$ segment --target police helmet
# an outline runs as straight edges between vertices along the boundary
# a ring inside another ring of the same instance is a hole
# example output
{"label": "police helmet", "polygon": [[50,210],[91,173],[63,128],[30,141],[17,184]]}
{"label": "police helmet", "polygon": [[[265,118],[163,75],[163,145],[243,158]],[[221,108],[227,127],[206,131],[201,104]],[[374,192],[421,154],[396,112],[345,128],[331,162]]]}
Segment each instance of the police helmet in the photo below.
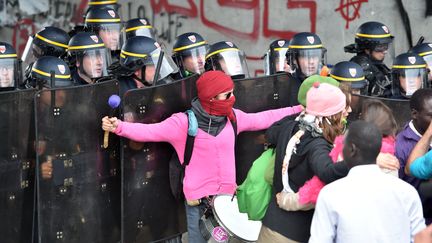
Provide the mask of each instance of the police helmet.
{"label": "police helmet", "polygon": [[220,70],[231,76],[232,79],[240,79],[249,77],[249,73],[244,52],[237,47],[234,43],[227,41],[221,41],[211,45],[206,56],[205,69],[206,71],[211,70]]}
{"label": "police helmet", "polygon": [[348,61],[343,61],[338,63],[332,68],[330,72],[330,76],[341,83],[345,83],[349,84],[352,89],[359,89],[364,92],[360,92],[364,94],[365,91],[367,91],[367,82],[365,78],[363,69],[360,65],[354,62]]}
{"label": "police helmet", "polygon": [[121,33],[122,25],[120,17],[116,11],[112,9],[108,8],[91,8],[88,12],[85,18],[85,22],[84,26],[86,31],[97,33],[102,39],[105,43],[108,48],[113,51],[120,50],[122,43],[122,37]]}
{"label": "police helmet", "polygon": [[404,53],[397,56],[394,60],[391,71],[392,83],[392,92],[393,96],[402,95],[406,97],[410,97],[415,91],[419,89],[428,87],[427,82],[427,65],[424,59],[420,56],[414,53]]}
{"label": "police helmet", "polygon": [[[208,46],[207,41],[204,40],[202,36],[197,33],[193,32],[189,32],[177,36],[176,41],[173,46],[172,54],[173,59],[180,69],[180,73],[182,77],[186,77],[194,73],[201,74],[204,72],[205,58],[208,50]],[[191,58],[190,61],[184,60],[187,58]]]}
{"label": "police helmet", "polygon": [[36,58],[43,56],[49,56],[62,57],[66,52],[68,48],[68,43],[70,39],[69,35],[63,30],[59,28],[53,26],[49,26],[44,28],[40,31],[35,34],[32,47],[33,53]]}
{"label": "police helmet", "polygon": [[286,57],[286,52],[288,51],[289,41],[290,40],[283,39],[279,39],[277,40],[276,40],[271,43],[267,52],[264,56],[264,66],[265,74],[268,75],[276,74],[277,73],[290,72]]}
{"label": "police helmet", "polygon": [[61,87],[72,86],[73,84],[69,67],[62,59],[56,57],[50,56],[46,56],[38,58],[34,64],[33,64],[29,79],[27,80],[27,84],[32,87],[37,88],[43,88],[41,87],[50,88]]}
{"label": "police helmet", "polygon": [[392,43],[394,37],[391,35],[388,27],[380,22],[371,21],[362,24],[357,30],[355,36],[355,43],[358,51],[362,51],[368,49],[374,51],[381,51],[389,49],[389,44]]}
{"label": "police helmet", "polygon": [[135,18],[127,21],[124,28],[124,31],[126,35],[126,39],[133,38],[131,37],[138,36],[145,36],[153,39],[156,40],[156,36],[153,27],[148,20],[149,19],[143,18]]}

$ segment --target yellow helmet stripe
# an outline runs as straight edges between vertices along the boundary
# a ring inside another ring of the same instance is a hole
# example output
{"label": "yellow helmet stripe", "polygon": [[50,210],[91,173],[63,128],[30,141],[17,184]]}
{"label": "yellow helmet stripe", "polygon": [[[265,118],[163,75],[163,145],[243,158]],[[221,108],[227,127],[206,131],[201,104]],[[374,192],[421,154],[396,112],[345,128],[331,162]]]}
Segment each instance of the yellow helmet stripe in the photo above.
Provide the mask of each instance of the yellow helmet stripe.
{"label": "yellow helmet stripe", "polygon": [[85,22],[93,23],[108,22],[121,22],[120,18],[115,18],[117,19],[85,19]]}
{"label": "yellow helmet stripe", "polygon": [[147,54],[141,54],[129,52],[123,50],[122,49],[121,54],[123,54],[123,59],[125,56],[126,55],[135,57],[144,58],[148,56]]}
{"label": "yellow helmet stripe", "polygon": [[113,1],[107,1],[93,2],[89,2],[88,5],[95,5],[110,4],[114,4],[118,2],[115,0],[111,0]]}
{"label": "yellow helmet stripe", "polygon": [[419,56],[423,56],[421,57],[432,54],[432,51],[427,51],[429,52],[425,52],[419,53]]}
{"label": "yellow helmet stripe", "polygon": [[173,52],[175,52],[187,49],[194,47],[203,45],[207,43],[206,41],[203,41],[189,45],[181,47],[180,47],[173,49]]}
{"label": "yellow helmet stripe", "polygon": [[56,46],[62,47],[66,49],[68,48],[68,45],[53,41],[46,38],[38,34],[36,34],[35,37],[48,43],[52,44]]}
{"label": "yellow helmet stripe", "polygon": [[76,50],[85,49],[99,47],[104,47],[105,45],[104,43],[100,43],[100,44],[87,45],[79,46],[70,46],[69,45],[68,50]]}
{"label": "yellow helmet stripe", "polygon": [[128,32],[133,31],[139,29],[145,28],[149,29],[153,27],[150,25],[146,25],[144,26],[139,26],[133,27],[126,29],[125,28],[125,32]]}
{"label": "yellow helmet stripe", "polygon": [[[51,74],[40,70],[33,67],[32,70],[33,71],[37,73],[47,77],[51,77]],[[56,75],[58,74],[54,75],[55,78],[66,79],[70,79],[71,77],[71,75]]]}
{"label": "yellow helmet stripe", "polygon": [[392,68],[401,69],[406,69],[421,68],[426,68],[426,64],[423,64],[419,65],[393,65]]}
{"label": "yellow helmet stripe", "polygon": [[321,48],[324,46],[321,44],[317,44],[319,45],[289,45],[288,49],[289,48],[296,49],[308,49],[317,48]]}
{"label": "yellow helmet stripe", "polygon": [[239,51],[239,49],[235,48],[227,48],[223,49],[220,50],[216,51],[215,51],[211,53],[206,56],[206,59],[212,56],[225,51]]}
{"label": "yellow helmet stripe", "polygon": [[17,54],[2,54],[4,55],[0,54],[0,58],[4,58],[17,57]]}
{"label": "yellow helmet stripe", "polygon": [[358,78],[347,78],[338,76],[331,74],[330,73],[330,77],[331,77],[338,80],[345,81],[353,82],[357,81],[361,81],[365,79],[365,78],[366,77],[362,76]]}
{"label": "yellow helmet stripe", "polygon": [[290,48],[286,47],[283,47],[279,48],[274,48],[275,51],[287,50]]}
{"label": "yellow helmet stripe", "polygon": [[357,38],[358,37],[373,38],[382,38],[391,37],[391,34],[386,34],[372,35],[368,34],[356,33]]}

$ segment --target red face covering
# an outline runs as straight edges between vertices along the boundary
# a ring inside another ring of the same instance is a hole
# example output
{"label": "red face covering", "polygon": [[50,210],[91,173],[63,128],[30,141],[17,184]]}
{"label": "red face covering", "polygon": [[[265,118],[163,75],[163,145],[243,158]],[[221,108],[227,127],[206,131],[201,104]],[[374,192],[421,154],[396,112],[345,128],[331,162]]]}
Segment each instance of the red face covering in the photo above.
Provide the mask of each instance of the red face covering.
{"label": "red face covering", "polygon": [[219,94],[227,92],[233,89],[234,85],[231,77],[227,75],[221,71],[209,71],[202,74],[196,83],[198,95],[198,98],[203,108],[208,114],[218,116],[227,116],[231,121],[235,121],[235,117],[232,108],[235,102],[235,97],[233,96],[226,100],[216,100],[215,97]]}

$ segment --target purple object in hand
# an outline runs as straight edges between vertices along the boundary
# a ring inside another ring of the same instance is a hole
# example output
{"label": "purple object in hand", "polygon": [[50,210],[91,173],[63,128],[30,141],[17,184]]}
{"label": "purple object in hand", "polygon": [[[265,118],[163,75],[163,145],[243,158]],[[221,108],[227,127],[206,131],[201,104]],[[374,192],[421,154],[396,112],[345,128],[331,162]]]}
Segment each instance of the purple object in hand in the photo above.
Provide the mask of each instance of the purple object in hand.
{"label": "purple object in hand", "polygon": [[119,106],[121,102],[121,98],[117,95],[111,95],[109,98],[108,103],[110,107],[114,109],[118,107]]}

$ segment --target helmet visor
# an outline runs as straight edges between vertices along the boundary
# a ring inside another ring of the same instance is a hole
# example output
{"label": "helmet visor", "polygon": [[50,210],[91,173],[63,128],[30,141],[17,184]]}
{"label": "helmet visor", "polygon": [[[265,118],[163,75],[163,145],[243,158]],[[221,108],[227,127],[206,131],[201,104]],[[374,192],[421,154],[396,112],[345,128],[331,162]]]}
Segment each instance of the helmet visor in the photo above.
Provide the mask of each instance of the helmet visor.
{"label": "helmet visor", "polygon": [[6,58],[8,59],[0,59],[0,88],[4,88],[15,87],[15,80],[17,79],[18,67],[18,63],[16,59],[12,59]]}
{"label": "helmet visor", "polygon": [[286,59],[286,53],[288,49],[289,48],[281,48],[278,50],[275,49],[275,54],[274,61],[276,72],[290,72],[290,69]]}
{"label": "helmet visor", "polygon": [[87,75],[91,78],[99,78],[104,76],[108,76],[108,74],[107,67],[112,64],[111,63],[110,52],[106,49],[94,49],[96,50],[91,50],[85,51],[82,59],[82,63],[78,65],[82,65],[82,68]]}
{"label": "helmet visor", "polygon": [[426,69],[422,68],[420,69],[405,69],[399,70],[399,80],[400,86],[407,96],[411,96],[415,91],[421,88],[425,87],[426,82],[427,78],[427,73]]}
{"label": "helmet visor", "polygon": [[122,24],[105,24],[101,26],[99,30],[99,35],[102,39],[105,44],[111,51],[120,50],[123,42],[123,36],[121,33]]}
{"label": "helmet visor", "polygon": [[428,56],[423,56],[423,58],[426,62],[427,63],[428,75],[428,80],[432,80],[432,71],[431,73],[432,67],[432,55],[426,55]]}
{"label": "helmet visor", "polygon": [[151,38],[155,40],[156,40],[156,38],[155,33],[153,28],[149,26],[150,27],[143,27],[131,32],[135,32],[135,35],[133,36],[143,36]]}
{"label": "helmet visor", "polygon": [[[158,80],[165,78],[170,75],[170,74],[178,71],[178,67],[177,66],[170,56],[166,54],[164,54],[161,64]],[[152,64],[149,65],[153,65],[156,69],[156,66],[160,57],[161,49],[159,48],[150,53]],[[146,81],[153,81],[151,80],[147,80],[146,78]],[[154,73],[152,76],[154,77]]]}
{"label": "helmet visor", "polygon": [[298,68],[300,68],[300,71],[307,77],[311,76],[312,75],[319,74],[320,71],[323,66],[323,57],[324,53],[322,49],[311,49],[307,50],[298,50],[298,55],[296,59]]}
{"label": "helmet visor", "polygon": [[201,46],[201,47],[190,49],[192,50],[187,50],[187,54],[183,55],[180,56],[183,68],[187,71],[190,72],[200,74],[204,73],[205,57],[206,55],[208,50],[207,46]]}
{"label": "helmet visor", "polygon": [[227,75],[234,76],[241,75],[248,79],[249,75],[248,68],[247,66],[244,53],[242,51],[236,50],[230,50],[228,51],[222,52],[218,54],[218,61],[221,68]]}

